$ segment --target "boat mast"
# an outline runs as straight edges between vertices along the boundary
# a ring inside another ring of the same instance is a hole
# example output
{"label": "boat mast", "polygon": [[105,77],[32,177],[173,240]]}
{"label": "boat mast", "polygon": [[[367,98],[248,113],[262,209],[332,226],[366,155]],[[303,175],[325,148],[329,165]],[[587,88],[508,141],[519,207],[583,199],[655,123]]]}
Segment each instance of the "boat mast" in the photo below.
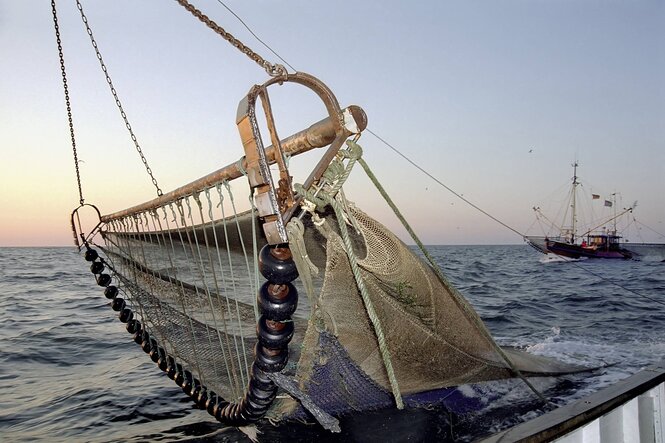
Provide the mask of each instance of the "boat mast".
{"label": "boat mast", "polygon": [[578,162],[576,160],[573,165],[574,169],[573,182],[571,201],[571,209],[572,207],[571,216],[571,232],[570,243],[574,244],[575,240],[576,230],[576,188],[578,184],[576,172],[578,166]]}
{"label": "boat mast", "polygon": [[613,230],[612,235],[617,235],[617,210],[616,197],[616,193],[615,191],[612,195],[612,203],[614,216],[613,219]]}

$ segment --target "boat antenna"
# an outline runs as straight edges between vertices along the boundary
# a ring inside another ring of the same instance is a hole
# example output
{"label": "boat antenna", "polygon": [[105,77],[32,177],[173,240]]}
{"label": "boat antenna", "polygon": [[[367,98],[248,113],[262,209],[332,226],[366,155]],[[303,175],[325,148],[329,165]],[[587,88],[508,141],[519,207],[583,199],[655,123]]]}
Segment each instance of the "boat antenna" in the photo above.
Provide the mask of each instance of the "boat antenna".
{"label": "boat antenna", "polygon": [[617,197],[617,193],[615,192],[610,195],[612,195],[613,205],[613,214],[614,212],[613,221],[613,235],[617,235],[617,217],[618,219],[617,212]]}
{"label": "boat antenna", "polygon": [[571,244],[575,244],[576,228],[576,216],[577,218],[576,211],[576,189],[579,183],[577,180],[577,176],[576,172],[578,165],[578,161],[576,160],[572,165],[574,169],[573,181],[572,184],[571,207],[572,211],[571,212],[571,238],[570,240]]}

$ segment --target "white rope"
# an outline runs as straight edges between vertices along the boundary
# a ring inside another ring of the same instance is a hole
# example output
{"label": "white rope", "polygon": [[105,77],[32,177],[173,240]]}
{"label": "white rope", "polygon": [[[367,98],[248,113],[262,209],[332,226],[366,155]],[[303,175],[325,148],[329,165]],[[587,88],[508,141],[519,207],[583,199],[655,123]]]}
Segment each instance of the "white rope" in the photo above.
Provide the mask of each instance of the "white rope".
{"label": "white rope", "polygon": [[[233,366],[233,372],[234,376],[232,377],[229,363],[233,365],[233,361],[230,357],[232,353],[229,347],[229,356],[227,357],[223,341],[218,327],[216,326],[219,345],[222,352],[229,381],[236,396],[241,388],[236,386],[238,383],[237,376],[235,373],[235,367]],[[217,300],[221,308],[223,305],[220,294],[225,286],[220,288],[214,266],[214,260],[211,254],[206,230],[204,228],[204,234],[208,255],[208,259],[212,267],[212,273],[216,291]],[[219,256],[218,246],[216,236],[215,225],[212,202],[210,196],[210,189],[206,187],[205,193],[208,204],[208,213],[214,237],[217,255]],[[225,333],[227,346],[229,346],[229,339],[230,334],[228,329],[226,319],[222,310],[222,315],[221,319],[223,327],[223,332]],[[213,306],[212,299],[210,299],[210,308],[213,314],[213,318],[215,318],[215,310]],[[220,261],[220,274],[223,278],[223,269]],[[203,214],[201,211],[201,216],[203,220]]]}
{"label": "white rope", "polygon": [[[137,230],[135,216],[133,217],[125,217],[122,221],[125,232],[131,232]],[[124,236],[127,251],[130,259],[135,260],[135,255],[132,251],[132,243],[128,236]],[[133,277],[133,284],[138,285],[139,283],[138,278],[139,280],[138,274],[139,270],[132,266],[130,269]],[[152,320],[148,318],[148,324],[146,324],[144,329],[149,331],[155,329],[151,327]],[[134,226],[132,226],[132,221],[134,221]]]}
{"label": "white rope", "polygon": [[[124,219],[122,220],[113,220],[112,226],[115,232],[120,232],[120,227],[124,224]],[[138,310],[142,319],[146,317],[145,316],[142,303],[137,298]],[[120,251],[126,249],[129,253],[129,248],[124,248],[117,244],[116,243],[116,248]],[[125,243],[128,243],[127,238],[123,236],[124,237],[116,237],[120,241],[125,240]],[[129,292],[124,290],[124,285],[120,288],[126,296]],[[107,247],[110,239],[106,236],[107,242]],[[121,261],[121,266],[125,267],[124,263]],[[129,275],[126,271],[125,273]]]}
{"label": "white rope", "polygon": [[[162,257],[166,254],[169,263],[174,271],[174,274],[177,274],[177,269],[173,264],[172,258],[169,250],[166,244],[167,244],[164,232],[162,229],[158,214],[156,209],[149,211],[152,218],[152,226],[154,232],[160,232],[156,236],[159,248],[162,253]],[[166,352],[173,355],[176,347],[172,342],[170,337],[164,335],[162,345],[163,349],[171,348]],[[177,287],[170,272],[167,272],[167,276],[171,285],[177,288]],[[201,373],[201,379],[205,379]]]}
{"label": "white rope", "polygon": [[[173,237],[169,234],[169,239],[173,260],[171,261],[171,265],[174,270],[174,277],[179,283],[178,288],[179,286],[180,299],[183,299],[185,296],[185,289],[182,283],[182,281],[179,277],[177,272],[178,268],[174,260],[177,260],[177,255],[175,245],[173,241]],[[163,205],[162,209],[163,213],[163,219],[166,225],[167,231],[171,231],[170,225],[168,221],[168,214],[165,207]],[[173,346],[173,355],[175,361],[182,360],[179,350],[177,346]],[[169,204],[169,208],[173,215],[173,221],[176,222],[176,216],[171,204]],[[163,228],[160,221],[159,225],[163,233]],[[169,253],[169,257],[171,257],[171,253]]]}
{"label": "white rope", "polygon": [[[239,349],[237,339],[237,334],[230,334],[227,328],[227,323],[225,319],[225,332],[227,335],[226,343],[229,355],[228,361],[231,365],[231,371],[233,375],[233,387],[235,398],[239,397],[243,391],[244,379],[241,365],[236,366],[234,359],[232,357],[234,353],[231,347],[231,341],[228,337],[233,337],[233,342],[235,349],[235,354],[237,359]],[[223,293],[227,313],[229,318],[229,322],[233,321],[234,315],[231,307],[232,303],[228,296],[229,291],[224,272],[224,267],[221,256],[215,221],[213,216],[212,223],[216,254],[220,269],[220,274],[222,282],[223,291],[218,294],[218,300],[222,305],[220,293]],[[220,196],[219,206],[223,205],[223,196]],[[240,371],[240,381],[238,375],[238,371]],[[217,189],[219,193],[219,184]]]}
{"label": "white rope", "polygon": [[220,198],[220,206],[222,213],[222,218],[224,234],[230,273],[232,291],[235,295],[234,298],[242,348],[242,356],[244,360],[244,373],[242,370],[243,368],[240,359],[240,354],[237,355],[238,359],[238,363],[241,369],[241,373],[243,377],[243,384],[248,383],[249,377],[249,366],[245,350],[246,348],[244,338],[244,334],[242,334],[242,324],[237,297],[236,280],[232,260],[228,235],[227,220],[223,203],[223,194],[220,186],[218,183],[217,188]]}
{"label": "white rope", "polygon": [[[219,326],[215,315],[210,288],[209,289],[207,274],[205,270],[204,261],[201,252],[200,244],[194,226],[194,222],[190,213],[190,220],[192,224],[192,230],[199,259],[199,264],[203,278],[207,300],[207,306],[211,309],[205,309],[203,305],[199,305],[206,320],[205,323],[206,331],[208,338],[208,342],[210,349],[214,349],[213,342],[213,338],[208,324],[207,313],[209,313],[212,320],[213,328],[217,333],[217,339],[221,341],[219,333]],[[210,275],[212,275],[213,282],[215,286],[216,291],[220,292],[217,283],[214,266],[210,256],[210,251],[204,222],[203,227],[203,231],[206,250],[208,253],[208,263],[211,267]],[[193,197],[199,209],[199,213],[202,221],[204,220],[202,205],[200,200],[199,193],[194,193]],[[214,373],[218,376],[219,372],[217,366],[217,358],[212,359]]]}
{"label": "white rope", "polygon": [[[181,227],[186,230],[186,222],[182,205],[182,200],[177,200],[175,204],[178,210],[180,217],[180,223],[177,222],[177,217],[173,208],[173,203],[168,204],[173,214],[175,226],[180,242],[182,245],[185,261],[189,266],[191,275],[193,276],[194,272],[190,265],[192,261],[187,254],[186,244],[183,238]],[[189,315],[184,301],[184,297],[181,297],[181,306],[184,314],[189,321],[190,327],[189,333],[190,331],[191,348],[196,362],[199,362],[198,353],[198,348],[191,315]],[[199,297],[198,285],[194,285],[196,296]],[[201,373],[200,369],[197,364],[197,370]]]}
{"label": "white rope", "polygon": [[[199,255],[199,260],[196,260],[195,255],[196,254],[195,247],[198,248],[198,243],[196,240],[196,233],[194,229],[194,221],[193,221],[189,196],[187,196],[178,203],[184,202],[187,207],[187,216],[184,215],[184,210],[181,214],[182,227],[185,233],[191,254],[191,259],[187,262],[198,272],[198,279],[203,285],[194,284],[196,296],[195,300],[198,304],[198,310],[203,312],[202,305],[202,300],[204,296],[198,288],[202,286],[202,291],[208,292],[204,271],[202,267],[200,252]],[[197,348],[194,349],[194,360],[193,364],[200,374],[201,361],[199,355],[204,348],[197,339],[195,331],[193,319],[195,319],[195,314],[196,306],[192,306],[188,317]],[[190,230],[191,230],[195,240],[193,243],[190,236]],[[196,281],[196,274],[192,274],[195,283]],[[204,322],[207,332],[209,326]],[[191,220],[188,227],[187,219]]]}
{"label": "white rope", "polygon": [[[230,183],[228,181],[224,181],[223,184],[226,189],[230,199],[234,215],[234,219],[245,261],[249,279],[251,281],[253,281],[251,277],[252,275],[252,270],[249,264],[249,260],[242,233],[236,208],[233,194],[230,187]],[[258,308],[255,297],[252,297],[253,305],[255,308],[255,321],[259,321],[259,315]],[[258,290],[258,285],[252,285],[252,291],[255,295]],[[256,237],[253,238],[254,245],[256,245]],[[258,281],[258,277],[254,281]],[[246,172],[243,173],[246,175]]]}

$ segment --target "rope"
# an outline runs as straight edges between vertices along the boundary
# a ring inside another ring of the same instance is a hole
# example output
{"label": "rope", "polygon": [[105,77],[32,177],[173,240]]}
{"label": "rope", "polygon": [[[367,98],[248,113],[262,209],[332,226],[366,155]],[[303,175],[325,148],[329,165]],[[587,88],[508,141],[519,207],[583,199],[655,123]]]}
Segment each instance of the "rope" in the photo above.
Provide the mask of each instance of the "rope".
{"label": "rope", "polygon": [[294,71],[298,71],[291,65],[258,36],[234,11],[223,2],[221,0],[217,0],[219,4],[220,4],[228,11],[247,29],[250,34],[271,52],[278,58],[286,65],[290,67]]}
{"label": "rope", "polygon": [[[138,233],[140,250],[143,263],[147,264],[150,253],[146,254],[146,245],[150,244],[147,232],[149,231],[149,222],[147,216],[147,211],[133,216],[134,227]],[[150,321],[155,329],[149,334],[153,337],[157,336],[160,342],[164,345],[169,342],[169,338],[165,335],[159,318]],[[154,299],[161,310],[163,308],[162,301],[159,297],[154,287],[143,285],[144,289],[142,291]],[[158,273],[153,269],[149,268],[142,272],[154,278],[158,278]],[[135,277],[140,272],[136,269]],[[146,310],[143,314],[147,314]]]}
{"label": "rope", "polygon": [[[365,285],[353,248],[350,236],[345,222],[346,218],[341,205],[334,197],[333,193],[319,188],[316,194],[304,188],[301,184],[294,185],[297,192],[306,199],[321,207],[330,205],[335,212],[345,252],[348,258],[351,269],[367,313],[376,335],[380,352],[395,401],[397,409],[403,409],[404,405],[398,381],[393,368],[391,356],[386,341],[381,322],[376,312]],[[332,176],[335,172],[340,173],[339,167],[341,163],[334,164],[330,172],[326,171],[328,181],[336,182],[332,189],[340,189],[344,181],[348,177],[355,162],[363,152],[358,145],[353,146],[348,142],[349,150],[341,155],[349,159],[346,169],[342,171],[340,175]]]}
{"label": "rope", "polygon": [[307,410],[318,422],[325,429],[329,431],[338,433],[342,430],[339,425],[339,420],[334,417],[318,406],[314,402],[308,395],[302,392],[295,380],[279,372],[267,373],[267,375],[274,383],[300,402],[303,408]]}
{"label": "rope", "polygon": [[[546,404],[550,403],[526,378],[513,363],[501,348],[494,340],[486,327],[460,295],[449,283],[434,260],[425,247],[401,213],[371,170],[363,158],[359,158],[358,162],[363,168],[372,182],[416,243],[430,264],[432,269],[440,280],[449,291],[459,306],[467,313],[467,317],[473,322],[481,333],[502,358],[514,373]],[[353,146],[358,144],[349,140],[346,145]]]}
{"label": "rope", "polygon": [[[219,195],[219,204],[222,214],[222,218],[224,235],[230,274],[231,286],[233,294],[237,294],[236,284],[237,280],[235,276],[231,254],[231,249],[229,241],[227,222],[223,201],[224,198],[222,192],[220,183],[216,188]],[[250,377],[250,367],[248,362],[246,353],[243,351],[244,364],[245,371],[243,372],[242,363],[240,360],[240,355],[238,355],[238,361],[243,379],[243,383],[247,383]],[[242,330],[242,325],[238,301],[237,297],[234,297],[239,330]],[[246,349],[244,335],[240,333],[241,345],[243,350]],[[230,196],[231,194],[230,188],[226,189]],[[247,381],[244,380],[246,376]]]}
{"label": "rope", "polygon": [[[204,309],[204,304],[199,299],[199,308],[203,314],[205,320],[205,327],[208,338],[208,343],[211,349],[213,348],[213,343],[207,317],[209,309],[212,320],[214,329],[217,333],[217,337],[219,345],[223,350],[223,345],[216,317],[211,293],[209,288],[205,270],[204,261],[201,252],[200,242],[197,236],[195,225],[190,213],[191,229],[193,233],[195,243],[198,255],[199,265],[200,266],[208,304],[207,305],[208,309]],[[204,227],[203,232],[205,247],[207,253],[208,263],[210,267],[210,276],[212,277],[215,291],[217,294],[221,291],[217,280],[217,276],[212,258],[206,229]],[[192,196],[199,209],[200,220],[204,221],[203,206],[200,197],[200,193],[194,193]],[[213,368],[216,375],[218,373],[217,364],[217,359],[213,359]],[[225,333],[227,333],[226,324],[224,321]],[[188,209],[190,205],[189,200],[187,200]]]}
{"label": "rope", "polygon": [[[191,275],[195,275],[192,265],[193,257],[193,250],[191,251],[192,257],[188,256],[186,244],[191,244],[191,242],[188,231],[186,230],[187,226],[184,214],[184,209],[182,205],[182,200],[175,201],[175,204],[180,216],[180,223],[178,223],[176,214],[172,203],[168,204],[173,214],[176,231],[178,235],[178,239],[182,246],[182,250],[185,258],[185,262],[189,265],[189,271]],[[198,351],[199,349],[192,320],[192,315],[187,313],[187,310],[184,297],[180,297],[180,301],[183,314],[187,316],[189,324],[189,335],[190,343],[197,369],[200,374]],[[196,297],[199,298],[200,296],[198,284],[194,286]],[[187,238],[187,242],[183,239],[182,230],[184,230]]]}
{"label": "rope", "polygon": [[51,0],[53,18],[60,63],[62,79],[70,133],[77,181],[80,205],[84,205],[84,199],[83,195],[79,167],[79,161],[77,155],[75,135],[68,87],[64,56],[59,29],[55,0]]}
{"label": "rope", "polygon": [[[168,236],[171,248],[171,252],[168,252],[170,264],[172,269],[176,270],[173,277],[177,279],[181,304],[183,307],[183,313],[186,314],[182,300],[185,296],[185,289],[182,280],[178,277],[176,264],[175,260],[177,260],[177,255],[173,237],[169,234]],[[164,205],[162,208],[163,216],[166,226],[166,231],[170,233],[171,229],[168,219],[168,214]],[[176,223],[176,216],[171,204],[168,206],[172,213],[174,223]],[[176,354],[179,359],[183,360],[180,354],[180,350],[178,348]],[[161,232],[164,237],[164,230],[162,227],[161,222],[159,222]],[[186,338],[191,340],[190,335]],[[173,350],[176,350],[175,346]]]}
{"label": "rope", "polygon": [[[212,211],[212,201],[210,197],[210,190],[206,188],[206,194],[209,204],[209,211],[217,259],[219,264],[221,280],[223,289],[227,287],[220,251],[219,244],[215,222]],[[233,382],[236,382],[232,389],[237,393],[242,392],[236,371],[236,368],[233,361],[230,357],[233,353],[231,347],[230,340],[226,340],[230,362],[231,362],[233,377]],[[231,303],[228,296],[228,291],[224,290],[225,304],[230,321],[233,319],[233,314],[231,310]],[[217,292],[217,298],[220,306],[224,305],[221,300],[220,292]],[[228,333],[225,316],[222,314],[224,322],[225,333]],[[236,348],[236,355],[238,352],[237,340],[234,335],[234,344]],[[221,194],[219,205],[223,204]],[[217,184],[219,193],[219,186]]]}
{"label": "rope", "polygon": [[646,225],[645,224],[638,221],[633,217],[635,223],[640,225],[657,234],[661,237],[665,237],[665,235]]}
{"label": "rope", "polygon": [[[157,210],[150,211],[153,222],[153,232],[159,232],[160,234],[156,236],[160,250],[162,250],[162,255],[166,254],[168,261],[173,272],[173,277],[169,271],[168,278],[169,283],[177,288],[182,289],[178,292],[182,298],[184,295],[184,288],[181,281],[178,279],[177,268],[174,263],[173,258],[169,249],[167,246],[167,240]],[[207,379],[207,373],[198,373],[202,383],[205,384]],[[219,372],[216,363],[213,361],[215,376],[219,376]],[[172,345],[172,351],[179,357],[179,351],[175,353],[176,346]],[[171,247],[173,250],[173,238],[168,236]],[[164,338],[165,343],[171,341],[169,337]],[[166,219],[166,212],[163,206],[164,219]],[[174,281],[175,277],[179,284]],[[218,337],[219,335],[219,331],[217,331]],[[160,242],[160,236],[162,240]]]}
{"label": "rope", "polygon": [[[378,135],[368,129],[365,129],[371,134],[404,159],[423,173],[450,192],[463,201],[487,216],[501,225],[512,231],[521,237],[528,243],[531,244],[525,235],[490,214],[467,199],[462,196],[433,176],[423,168],[410,159]],[[637,292],[611,280],[597,274],[583,267],[576,265],[577,266],[584,271],[620,288],[646,299],[661,304],[665,304],[652,298]],[[536,248],[543,253],[540,249]],[[409,232],[412,236],[414,235]]]}
{"label": "rope", "polygon": [[314,292],[312,278],[312,273],[318,276],[319,270],[309,258],[304,240],[304,235],[305,229],[302,221],[298,218],[292,218],[288,223],[286,227],[289,239],[289,245],[299,276],[302,281],[311,305],[314,306]]}
{"label": "rope", "polygon": [[405,155],[378,135],[367,128],[366,130],[384,144],[412,165],[451,193],[480,212],[487,216],[501,225],[515,233],[521,237],[526,241],[526,236],[514,228],[508,225],[473,203],[443,183]]}
{"label": "rope", "polygon": [[393,368],[390,354],[383,331],[380,320],[376,313],[363,280],[352,245],[349,233],[344,220],[344,215],[340,206],[335,199],[324,193],[323,197],[326,202],[333,207],[337,217],[344,248],[350,264],[353,275],[359,290],[369,318],[374,328],[380,351],[396,403],[397,409],[403,409],[404,406],[398,382]]}
{"label": "rope", "polygon": [[[252,249],[254,268],[254,292],[258,294],[259,286],[260,285],[259,278],[260,274],[258,260],[258,248],[257,209],[254,203],[253,190],[250,189],[248,197],[250,206],[252,225]],[[257,297],[253,297],[253,306],[257,322],[259,318],[258,302]]]}

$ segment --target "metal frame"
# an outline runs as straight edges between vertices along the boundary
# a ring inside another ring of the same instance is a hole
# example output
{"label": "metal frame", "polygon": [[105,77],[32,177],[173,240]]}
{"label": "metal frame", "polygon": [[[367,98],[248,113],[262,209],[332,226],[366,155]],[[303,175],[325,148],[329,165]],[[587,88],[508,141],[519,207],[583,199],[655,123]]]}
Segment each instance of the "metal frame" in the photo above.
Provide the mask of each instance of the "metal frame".
{"label": "metal frame", "polygon": [[[345,125],[345,119],[336,97],[326,85],[315,77],[305,73],[300,72],[272,78],[263,84],[252,87],[246,97],[239,103],[236,121],[244,148],[247,167],[247,174],[251,187],[255,193],[255,201],[259,214],[263,219],[263,229],[269,245],[288,243],[286,224],[298,206],[302,198],[294,196],[284,150],[277,134],[268,93],[268,87],[277,84],[281,85],[290,82],[305,86],[317,94],[324,104],[329,114],[328,118],[334,135],[329,147],[304,183],[304,188],[308,189],[319,180],[351,132]],[[274,184],[267,155],[257,122],[255,109],[257,98],[261,100],[274,152],[274,161],[278,164],[280,178],[277,186]]]}
{"label": "metal frame", "polygon": [[[151,209],[157,208],[197,192],[213,186],[226,180],[230,181],[242,177],[247,169],[247,160],[243,157],[237,161],[227,165],[207,175],[154,199],[129,208],[102,216],[100,220],[104,223]],[[330,145],[337,137],[334,125],[329,116],[313,124],[309,127],[281,141],[282,149],[284,153],[292,156]],[[363,109],[358,106],[352,105],[340,111],[344,120],[343,131],[345,138],[358,133],[365,129],[367,125],[367,118]],[[266,157],[271,164],[275,162],[275,148],[271,145],[265,149]]]}

